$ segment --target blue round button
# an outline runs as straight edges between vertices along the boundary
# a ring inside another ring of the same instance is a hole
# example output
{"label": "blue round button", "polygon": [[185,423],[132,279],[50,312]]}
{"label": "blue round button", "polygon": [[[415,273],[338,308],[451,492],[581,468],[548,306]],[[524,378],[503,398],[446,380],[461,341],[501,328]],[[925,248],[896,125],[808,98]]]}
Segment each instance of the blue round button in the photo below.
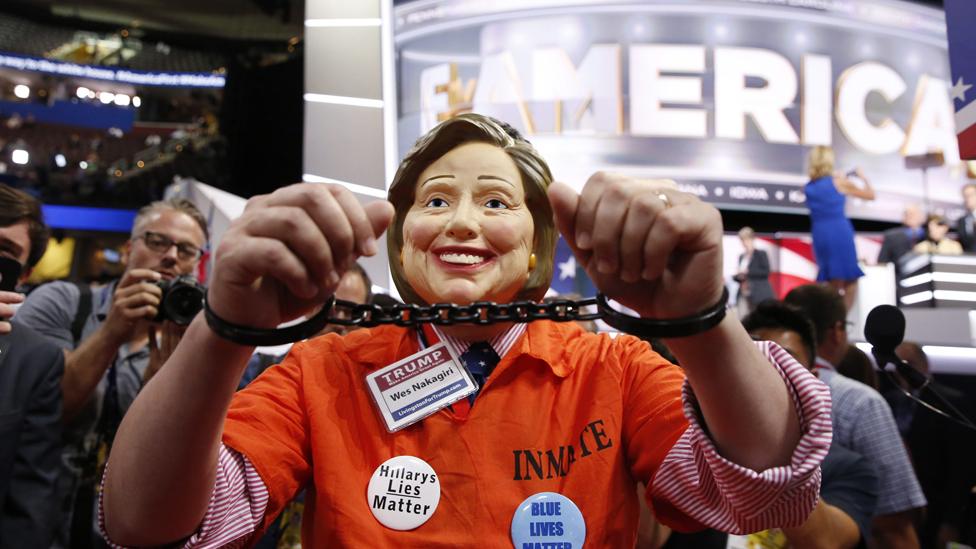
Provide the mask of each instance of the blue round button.
{"label": "blue round button", "polygon": [[560,494],[551,492],[540,492],[525,499],[517,508],[512,519],[511,534],[513,544],[516,549],[580,549],[583,545],[586,533],[585,521],[579,509],[572,500]]}

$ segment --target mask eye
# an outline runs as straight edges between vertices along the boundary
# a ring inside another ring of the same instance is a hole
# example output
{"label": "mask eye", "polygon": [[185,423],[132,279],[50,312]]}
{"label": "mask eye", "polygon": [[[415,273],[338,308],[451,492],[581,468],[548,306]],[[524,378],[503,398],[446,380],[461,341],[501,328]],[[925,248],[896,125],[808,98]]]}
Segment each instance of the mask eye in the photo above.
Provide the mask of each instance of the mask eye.
{"label": "mask eye", "polygon": [[485,204],[486,207],[490,209],[506,209],[509,207],[505,203],[498,199],[489,199]]}
{"label": "mask eye", "polygon": [[439,208],[444,208],[448,206],[448,204],[445,199],[439,198],[432,198],[427,202],[426,207]]}

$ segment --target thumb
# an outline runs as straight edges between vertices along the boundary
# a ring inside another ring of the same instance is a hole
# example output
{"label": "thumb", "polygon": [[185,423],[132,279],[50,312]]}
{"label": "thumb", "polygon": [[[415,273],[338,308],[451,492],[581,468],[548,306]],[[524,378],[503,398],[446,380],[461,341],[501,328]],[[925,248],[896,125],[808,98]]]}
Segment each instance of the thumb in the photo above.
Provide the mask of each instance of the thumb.
{"label": "thumb", "polygon": [[388,227],[394,215],[394,209],[392,204],[385,200],[379,200],[366,204],[363,208],[373,228],[374,234],[377,238],[383,234]]}
{"label": "thumb", "polygon": [[575,237],[575,219],[579,203],[580,197],[573,188],[563,183],[554,182],[549,186],[548,197],[555,215],[556,227],[579,260],[585,265],[585,259],[589,257],[590,251],[581,250],[577,247]]}

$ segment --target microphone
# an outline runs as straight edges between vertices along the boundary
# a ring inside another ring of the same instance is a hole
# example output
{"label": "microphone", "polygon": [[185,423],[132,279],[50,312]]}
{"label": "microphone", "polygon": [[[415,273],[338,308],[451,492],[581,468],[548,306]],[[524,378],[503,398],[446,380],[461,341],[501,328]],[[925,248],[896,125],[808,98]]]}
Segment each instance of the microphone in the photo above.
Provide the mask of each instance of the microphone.
{"label": "microphone", "polygon": [[[904,395],[933,412],[955,423],[976,432],[976,425],[933,387],[929,378],[899,358],[895,351],[904,339],[906,323],[904,315],[898,308],[890,305],[879,305],[870,311],[865,321],[864,332],[866,339],[872,346],[872,353],[880,369],[894,383],[894,379],[885,369],[888,363],[894,364],[900,377],[906,381],[911,388],[920,391],[918,396],[898,387]],[[956,417],[919,398],[921,391],[926,388],[945,408],[953,413]]]}
{"label": "microphone", "polygon": [[898,372],[913,389],[921,389],[929,383],[929,378],[900,359],[894,350],[903,342],[906,325],[904,314],[895,306],[884,304],[877,306],[869,312],[865,322],[864,333],[867,340],[872,346],[872,353],[880,369],[884,370],[885,366],[889,363],[894,364]]}
{"label": "microphone", "polygon": [[904,314],[895,306],[883,304],[877,306],[869,312],[865,322],[864,333],[867,340],[874,348],[887,352],[894,353],[895,349],[903,342],[906,324]]}

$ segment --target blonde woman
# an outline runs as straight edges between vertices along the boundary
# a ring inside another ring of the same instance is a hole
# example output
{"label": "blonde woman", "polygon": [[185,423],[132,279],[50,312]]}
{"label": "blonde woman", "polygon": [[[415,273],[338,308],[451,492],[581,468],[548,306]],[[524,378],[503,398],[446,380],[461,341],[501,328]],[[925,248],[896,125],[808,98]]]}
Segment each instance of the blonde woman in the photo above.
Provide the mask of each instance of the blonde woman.
{"label": "blonde woman", "polygon": [[846,196],[852,196],[868,200],[875,199],[875,192],[867,179],[858,167],[853,173],[864,185],[858,186],[847,175],[834,171],[834,154],[829,146],[816,146],[811,150],[808,160],[808,173],[810,180],[804,187],[807,205],[810,211],[811,229],[815,259],[819,269],[817,281],[831,284],[842,296],[849,311],[856,296],[857,279],[864,275],[858,265],[855,247],[853,226],[845,214]]}

